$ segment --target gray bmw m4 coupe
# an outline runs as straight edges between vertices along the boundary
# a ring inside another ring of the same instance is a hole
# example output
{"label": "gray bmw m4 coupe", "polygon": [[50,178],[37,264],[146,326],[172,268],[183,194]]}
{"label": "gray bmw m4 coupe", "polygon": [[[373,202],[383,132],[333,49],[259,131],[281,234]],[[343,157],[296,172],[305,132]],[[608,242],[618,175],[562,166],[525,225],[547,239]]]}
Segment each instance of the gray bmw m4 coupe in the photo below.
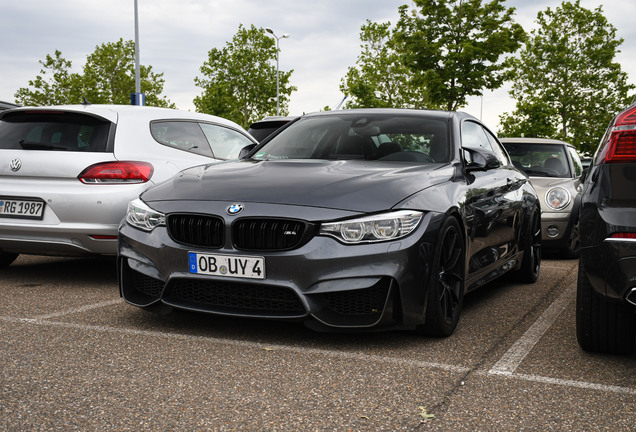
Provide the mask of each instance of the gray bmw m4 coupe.
{"label": "gray bmw m4 coupe", "polygon": [[449,336],[458,325],[464,294],[508,272],[521,281],[532,283],[538,278],[541,261],[541,206],[527,176],[515,168],[497,138],[473,116],[456,112],[383,109],[327,111],[302,116],[257,145],[244,149],[241,160],[212,163],[184,170],[170,180],[149,189],[129,205],[127,215],[120,228],[118,266],[120,293],[127,303],[160,312],[178,309],[241,317],[284,320],[301,320],[316,330],[411,329],[431,336]]}

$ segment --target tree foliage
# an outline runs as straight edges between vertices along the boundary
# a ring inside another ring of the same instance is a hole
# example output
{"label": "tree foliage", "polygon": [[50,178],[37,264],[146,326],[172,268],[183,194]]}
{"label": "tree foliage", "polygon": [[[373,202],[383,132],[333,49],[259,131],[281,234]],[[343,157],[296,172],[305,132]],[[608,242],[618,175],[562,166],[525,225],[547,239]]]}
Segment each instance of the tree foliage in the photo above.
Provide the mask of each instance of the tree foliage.
{"label": "tree foliage", "polygon": [[[276,47],[275,40],[267,36],[262,28],[256,28],[253,24],[249,30],[241,25],[230,43],[221,49],[214,48],[208,52],[208,59],[200,69],[202,77],[195,77],[195,84],[203,89],[202,94],[193,100],[197,111],[227,118],[246,127],[251,123],[268,115],[276,115]],[[289,96],[297,88],[288,84],[293,70],[279,72],[280,99],[279,103],[281,114],[286,115],[288,111]]]}
{"label": "tree foliage", "polygon": [[450,110],[455,110],[466,105],[468,96],[480,96],[485,89],[492,90],[500,88],[504,81],[504,65],[500,57],[514,52],[519,48],[525,34],[521,26],[513,21],[514,8],[506,9],[503,4],[506,0],[493,0],[485,3],[481,0],[413,0],[417,9],[409,9],[406,5],[399,7],[400,17],[397,30],[398,47],[406,65],[413,73],[420,86],[426,88],[431,102]]}
{"label": "tree foliage", "polygon": [[358,58],[356,67],[350,67],[346,75],[341,82],[340,89],[349,99],[345,105],[348,109],[361,107],[370,108],[438,108],[430,103],[425,88],[414,83],[413,72],[403,64],[402,57],[396,50],[396,41],[390,22],[384,23],[375,23],[368,20],[362,27],[360,36],[362,52]]}
{"label": "tree foliage", "polygon": [[28,83],[29,87],[20,88],[15,94],[16,101],[22,105],[33,106],[56,105],[72,103],[79,103],[81,100],[81,75],[70,72],[72,63],[62,57],[61,51],[56,50],[53,57],[48,53],[44,61],[39,61],[42,67],[39,75]]}
{"label": "tree foliage", "polygon": [[513,87],[509,94],[517,101],[514,112],[500,116],[502,127],[500,134],[510,136],[523,134],[527,136],[559,138],[570,142],[582,151],[593,152],[612,116],[629,102],[629,91],[635,87],[627,83],[627,75],[614,60],[624,39],[616,38],[616,30],[605,18],[600,7],[592,11],[582,7],[578,0],[573,3],[565,0],[557,9],[548,8],[538,13],[536,29],[531,32],[518,58],[509,59]]}
{"label": "tree foliage", "polygon": [[[82,73],[71,73],[72,63],[62,57],[61,51],[56,50],[54,56],[47,55],[45,60],[40,62],[42,68],[39,75],[33,80],[29,81],[28,87],[20,88],[15,95],[17,101],[24,105],[37,106],[82,103],[84,97],[91,103],[116,104],[130,104],[130,95],[135,92],[135,76],[134,41],[120,41],[113,43],[105,43],[97,47],[88,57]],[[171,102],[162,96],[164,81],[162,73],[154,73],[151,66],[140,65],[140,81],[141,91],[146,97],[146,106],[175,107]]]}

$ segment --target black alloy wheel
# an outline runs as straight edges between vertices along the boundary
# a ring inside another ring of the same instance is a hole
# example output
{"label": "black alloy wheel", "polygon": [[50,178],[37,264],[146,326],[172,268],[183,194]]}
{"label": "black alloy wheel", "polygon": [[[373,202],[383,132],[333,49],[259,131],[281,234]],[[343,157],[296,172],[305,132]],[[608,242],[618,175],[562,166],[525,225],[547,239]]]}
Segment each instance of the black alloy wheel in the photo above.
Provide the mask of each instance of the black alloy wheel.
{"label": "black alloy wheel", "polygon": [[566,258],[578,258],[579,255],[580,243],[579,222],[578,217],[573,225],[568,239],[567,244],[563,251]]}
{"label": "black alloy wheel", "polygon": [[449,217],[442,225],[429,280],[427,306],[424,326],[418,327],[418,331],[430,336],[441,337],[451,336],[458,324],[464,296],[465,247],[459,224],[454,217]]}
{"label": "black alloy wheel", "polygon": [[532,283],[536,282],[539,276],[542,257],[541,230],[541,225],[540,210],[535,208],[531,216],[530,221],[526,230],[526,234],[522,238],[522,246],[524,253],[521,268],[516,272],[516,276],[519,281],[525,283]]}

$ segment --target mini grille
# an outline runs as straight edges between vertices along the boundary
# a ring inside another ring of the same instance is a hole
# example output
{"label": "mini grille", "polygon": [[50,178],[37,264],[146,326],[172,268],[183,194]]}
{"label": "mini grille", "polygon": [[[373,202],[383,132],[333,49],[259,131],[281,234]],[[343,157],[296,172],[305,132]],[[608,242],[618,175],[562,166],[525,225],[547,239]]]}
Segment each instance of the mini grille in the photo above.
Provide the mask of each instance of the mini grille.
{"label": "mini grille", "polygon": [[278,317],[297,317],[305,314],[305,309],[294,291],[286,287],[248,284],[233,282],[193,280],[185,279],[174,279],[170,284],[163,299],[168,303],[175,303],[213,312],[219,312]]}
{"label": "mini grille", "polygon": [[168,233],[173,240],[179,243],[196,246],[217,248],[223,246],[224,242],[224,225],[223,220],[217,217],[191,214],[174,214],[168,216],[167,221]]}
{"label": "mini grille", "polygon": [[250,250],[288,250],[296,248],[302,243],[304,235],[306,231],[306,226],[304,222],[293,220],[269,219],[242,219],[235,222],[232,229],[233,243],[237,249]]}

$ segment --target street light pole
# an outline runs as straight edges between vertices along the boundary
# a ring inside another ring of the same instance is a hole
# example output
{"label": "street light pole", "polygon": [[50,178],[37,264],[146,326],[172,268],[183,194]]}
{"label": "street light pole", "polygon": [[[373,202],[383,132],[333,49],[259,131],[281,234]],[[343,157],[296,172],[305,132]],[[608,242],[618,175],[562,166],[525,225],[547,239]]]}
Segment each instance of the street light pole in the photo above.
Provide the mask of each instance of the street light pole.
{"label": "street light pole", "polygon": [[279,37],[277,36],[271,28],[267,27],[266,30],[268,33],[272,34],[276,41],[276,106],[276,113],[278,117],[280,114],[280,107],[279,100],[280,96],[279,85],[279,40],[289,38],[290,35],[286,33]]}

